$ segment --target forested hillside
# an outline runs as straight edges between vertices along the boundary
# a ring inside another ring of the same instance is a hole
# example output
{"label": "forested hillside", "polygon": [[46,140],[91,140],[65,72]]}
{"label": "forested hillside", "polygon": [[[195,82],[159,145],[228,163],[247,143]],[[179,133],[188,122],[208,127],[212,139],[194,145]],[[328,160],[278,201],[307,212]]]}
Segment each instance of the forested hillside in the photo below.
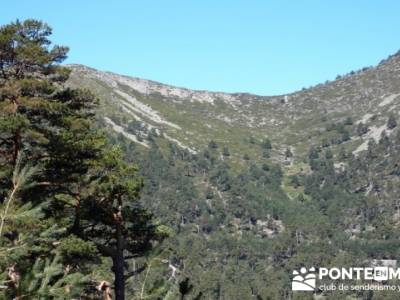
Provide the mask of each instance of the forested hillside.
{"label": "forested hillside", "polygon": [[315,296],[321,299],[398,299],[394,292],[351,291],[292,293],[290,283],[292,271],[303,266],[369,266],[376,260],[398,260],[400,253],[399,227],[400,223],[399,183],[400,167],[400,133],[398,126],[400,107],[400,55],[393,55],[376,66],[352,72],[333,81],[286,95],[268,97],[241,93],[233,94],[192,90],[97,70],[80,65],[60,66],[68,51],[65,47],[52,46],[49,37],[51,30],[46,24],[30,20],[2,27],[0,31],[0,193],[1,197],[0,258],[0,299],[144,299],[311,299]]}
{"label": "forested hillside", "polygon": [[[383,61],[378,66],[351,72],[333,81],[288,95],[265,97],[246,94],[229,94],[187,90],[74,65],[70,81],[71,86],[83,85],[95,90],[101,101],[98,119],[99,124],[108,130],[112,143],[121,145],[132,162],[138,165],[145,182],[142,198],[144,204],[165,224],[171,227],[175,233],[164,244],[178,271],[175,282],[187,281],[192,287],[187,298],[224,299],[265,299],[306,298],[310,296],[290,292],[290,271],[304,265],[322,266],[370,265],[373,260],[397,259],[399,246],[398,233],[398,175],[395,170],[398,166],[399,135],[397,129],[400,98],[400,57],[395,55]],[[372,292],[359,293],[358,297],[382,297],[382,292],[374,296]],[[172,269],[164,265],[163,270],[169,275]]]}

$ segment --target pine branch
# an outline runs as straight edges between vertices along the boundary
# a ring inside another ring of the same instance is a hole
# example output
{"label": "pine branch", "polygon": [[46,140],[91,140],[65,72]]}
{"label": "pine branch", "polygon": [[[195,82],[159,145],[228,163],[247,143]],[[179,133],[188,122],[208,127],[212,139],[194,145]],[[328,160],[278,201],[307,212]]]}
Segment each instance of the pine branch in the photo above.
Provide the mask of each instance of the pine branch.
{"label": "pine branch", "polygon": [[0,241],[2,238],[2,234],[5,221],[5,220],[7,216],[10,205],[14,198],[14,196],[18,189],[18,185],[14,185],[14,186],[9,198],[6,201],[6,206],[2,215],[1,214],[0,232]]}
{"label": "pine branch", "polygon": [[147,268],[147,264],[146,264],[141,267],[135,270],[130,272],[125,275],[125,280],[129,279],[130,277],[135,276],[141,273]]}
{"label": "pine branch", "polygon": [[0,240],[1,242],[5,222],[11,204],[16,197],[17,193],[21,190],[30,188],[35,186],[36,182],[30,182],[30,179],[34,176],[37,171],[37,167],[32,167],[27,165],[21,168],[22,156],[20,152],[17,157],[12,179],[13,187],[11,191],[10,196],[5,201],[6,205],[5,206],[4,211],[1,215],[0,228]]}

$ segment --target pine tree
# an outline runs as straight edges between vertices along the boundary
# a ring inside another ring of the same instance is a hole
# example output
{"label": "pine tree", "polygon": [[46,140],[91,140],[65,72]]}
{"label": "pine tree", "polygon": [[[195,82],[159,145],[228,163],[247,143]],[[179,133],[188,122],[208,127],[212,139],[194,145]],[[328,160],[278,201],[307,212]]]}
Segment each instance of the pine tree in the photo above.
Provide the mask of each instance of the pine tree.
{"label": "pine tree", "polygon": [[287,159],[293,157],[293,153],[291,152],[290,148],[287,148],[285,151],[285,158]]}
{"label": "pine tree", "polygon": [[263,158],[270,158],[270,151],[268,150],[263,150],[262,155]]}
{"label": "pine tree", "polygon": [[125,299],[125,282],[129,277],[136,275],[139,271],[127,274],[125,270],[126,260],[141,257],[151,249],[154,241],[160,240],[166,235],[166,231],[162,231],[152,220],[152,215],[142,208],[138,202],[142,181],[136,174],[136,168],[128,165],[122,161],[120,149],[113,148],[106,152],[97,166],[90,170],[89,174],[90,180],[80,186],[81,190],[79,202],[75,204],[79,207],[79,213],[76,213],[72,232],[83,239],[94,243],[102,255],[112,259],[115,278],[114,282],[116,299]]}
{"label": "pine tree", "polygon": [[360,137],[361,136],[367,133],[368,131],[368,126],[361,122],[357,125],[357,133]]}
{"label": "pine tree", "polygon": [[214,149],[218,148],[218,144],[213,140],[211,140],[208,145],[208,148],[213,149]]}
{"label": "pine tree", "polygon": [[344,160],[348,157],[346,156],[348,156],[344,147],[341,147],[339,150],[338,158],[343,161]]}
{"label": "pine tree", "polygon": [[228,147],[225,146],[223,149],[223,156],[227,157],[230,156],[230,152]]}
{"label": "pine tree", "polygon": [[272,149],[272,145],[269,139],[267,138],[266,138],[262,141],[261,145],[262,149],[268,150]]}
{"label": "pine tree", "polygon": [[319,153],[317,149],[318,148],[316,148],[313,146],[312,146],[309,151],[309,152],[308,156],[310,160],[317,159],[319,158]]}
{"label": "pine tree", "polygon": [[332,159],[333,158],[333,154],[331,150],[332,149],[327,149],[325,152],[325,158],[328,159]]}
{"label": "pine tree", "polygon": [[341,142],[344,142],[350,140],[351,136],[350,138],[350,134],[348,130],[346,129],[344,129],[341,136]]}
{"label": "pine tree", "polygon": [[[29,279],[28,273],[35,272],[33,262],[37,261],[37,257],[48,257],[50,266],[70,266],[69,275],[76,274],[84,284],[85,272],[89,273],[96,253],[112,259],[115,278],[115,293],[118,300],[123,300],[126,276],[124,266],[125,259],[142,255],[151,248],[153,240],[159,240],[164,236],[153,221],[151,214],[141,208],[138,199],[142,184],[136,173],[136,169],[125,164],[120,150],[108,147],[105,135],[94,127],[94,110],[97,100],[90,91],[65,87],[70,71],[58,64],[66,58],[68,47],[53,46],[49,38],[53,30],[46,24],[35,20],[27,20],[23,22],[17,21],[0,28],[0,211],[2,211],[0,231],[0,250],[16,249],[5,263],[0,263],[0,272],[12,267],[21,279]],[[44,280],[41,286],[67,286],[58,282],[61,276],[54,276]],[[16,297],[20,296],[21,290],[16,285],[9,289]],[[35,219],[28,236],[23,225]],[[24,248],[19,242],[25,241]],[[56,258],[57,264],[52,264]]]}
{"label": "pine tree", "polygon": [[344,122],[344,125],[353,125],[353,119],[351,117],[347,117]]}
{"label": "pine tree", "polygon": [[391,114],[388,119],[387,124],[388,129],[393,129],[397,126],[397,122],[393,114]]}
{"label": "pine tree", "polygon": [[214,193],[212,189],[210,188],[208,188],[206,192],[206,199],[213,199],[214,197]]}

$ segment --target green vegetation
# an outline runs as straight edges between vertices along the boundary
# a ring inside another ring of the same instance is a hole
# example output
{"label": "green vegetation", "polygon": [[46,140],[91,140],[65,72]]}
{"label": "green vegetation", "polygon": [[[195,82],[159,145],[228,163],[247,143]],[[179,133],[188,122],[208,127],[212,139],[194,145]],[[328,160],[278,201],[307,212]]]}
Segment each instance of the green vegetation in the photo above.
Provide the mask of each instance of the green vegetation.
{"label": "green vegetation", "polygon": [[142,256],[151,249],[154,241],[161,240],[164,235],[152,221],[152,216],[139,205],[138,198],[142,183],[136,174],[136,168],[123,162],[121,151],[116,147],[107,147],[104,133],[95,129],[93,110],[96,98],[87,90],[66,88],[62,85],[68,78],[69,70],[58,65],[64,60],[68,51],[67,47],[53,46],[48,38],[52,29],[40,21],[28,20],[22,23],[18,21],[0,28],[0,105],[1,109],[0,122],[0,173],[1,217],[0,234],[1,278],[4,291],[3,299],[27,298],[32,299],[67,299],[84,296],[86,287],[90,284],[92,274],[102,257],[111,259],[116,299],[125,299],[125,283],[128,277],[138,273],[140,269],[127,273],[125,269],[125,261]]}
{"label": "green vegetation", "polygon": [[[108,299],[233,299],[310,299],[311,295],[292,292],[290,288],[291,272],[303,266],[336,266],[343,267],[369,265],[375,259],[400,259],[399,217],[400,133],[397,125],[399,108],[396,103],[383,102],[388,93],[395,96],[400,83],[393,73],[400,68],[400,59],[396,56],[378,67],[379,77],[372,68],[346,75],[335,81],[283,97],[263,97],[245,94],[229,94],[189,91],[94,70],[81,66],[62,67],[59,63],[65,59],[68,48],[50,45],[51,30],[45,23],[30,20],[3,26],[0,32],[0,299]],[[316,291],[316,296],[334,299],[395,299],[391,293],[367,291],[357,293]],[[360,93],[360,84],[371,87],[370,93]]]}

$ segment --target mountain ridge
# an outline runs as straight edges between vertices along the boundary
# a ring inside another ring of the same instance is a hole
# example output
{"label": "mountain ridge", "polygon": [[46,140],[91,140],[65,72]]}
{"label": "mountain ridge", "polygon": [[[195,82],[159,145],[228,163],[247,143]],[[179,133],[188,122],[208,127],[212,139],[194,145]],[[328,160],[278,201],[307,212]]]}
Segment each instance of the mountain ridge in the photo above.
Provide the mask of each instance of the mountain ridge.
{"label": "mountain ridge", "polygon": [[[362,69],[337,78],[336,80],[307,89],[284,95],[274,96],[261,96],[243,93],[234,94],[204,91],[195,91],[185,88],[181,88],[143,79],[101,71],[81,65],[71,65],[72,71],[70,83],[75,86],[86,85],[96,92],[102,100],[101,112],[111,120],[109,114],[122,115],[142,123],[150,129],[162,131],[173,140],[178,141],[185,148],[196,151],[213,139],[230,148],[239,148],[240,155],[233,152],[234,164],[240,164],[240,156],[246,153],[260,160],[261,156],[254,151],[245,140],[254,137],[257,141],[269,137],[276,145],[271,157],[281,161],[285,149],[291,147],[294,151],[295,157],[304,155],[307,150],[303,141],[308,139],[310,144],[321,143],[324,135],[321,131],[327,121],[337,122],[351,116],[354,122],[370,123],[370,129],[384,131],[383,124],[389,113],[399,113],[398,103],[400,92],[400,57],[397,53],[384,60],[376,66]],[[352,139],[346,142],[353,151],[365,148],[365,141],[362,136],[353,135]],[[120,129],[127,125],[116,122]]]}
{"label": "mountain ridge", "polygon": [[355,71],[349,71],[348,73],[341,75],[337,75],[334,80],[327,80],[323,83],[319,83],[312,85],[307,88],[303,87],[302,89],[295,90],[291,92],[279,94],[267,95],[263,95],[244,91],[232,92],[219,91],[204,89],[194,89],[182,86],[171,84],[164,83],[160,81],[144,78],[126,74],[120,74],[116,72],[108,70],[100,70],[93,67],[78,63],[69,63],[64,66],[72,68],[83,68],[94,71],[114,75],[131,78],[137,80],[148,83],[155,86],[163,86],[171,88],[190,91],[194,93],[200,93],[221,94],[237,96],[245,95],[258,97],[261,98],[265,98],[282,97],[296,94],[312,88],[318,87],[325,84],[334,82],[343,78],[344,77],[352,76],[369,69],[374,68],[386,63],[390,63],[390,60],[400,56],[400,50],[393,54],[388,56],[386,59],[382,59],[378,64],[362,68]]}
{"label": "mountain ridge", "polygon": [[193,89],[182,86],[177,86],[172,84],[168,84],[153,80],[149,79],[146,79],[130,75],[115,73],[117,72],[99,70],[95,68],[81,64],[66,64],[66,66],[72,68],[72,69],[77,68],[89,70],[93,72],[97,72],[114,76],[119,76],[129,78],[140,82],[146,85],[157,87],[163,86],[163,87],[185,91],[189,93],[196,94],[211,94],[215,95],[238,96],[245,96],[243,95],[258,97],[276,97],[283,96],[286,94],[271,96],[267,96],[259,95],[247,92],[232,92],[214,91],[203,89]]}
{"label": "mountain ridge", "polygon": [[[129,162],[136,164],[144,179],[143,204],[176,234],[166,242],[165,248],[172,252],[171,261],[194,286],[191,299],[205,297],[211,299],[291,299],[290,276],[292,270],[306,264],[339,266],[362,265],[389,259],[395,261],[400,258],[400,214],[398,201],[400,165],[400,133],[398,123],[400,112],[400,55],[395,55],[375,66],[342,76],[336,80],[284,96],[259,97],[254,95],[237,95],[234,100],[209,94],[212,101],[197,100],[190,92],[180,94],[161,84],[156,84],[153,90],[138,85],[134,78],[107,73],[87,68],[73,67],[68,84],[74,87],[87,87],[97,95],[100,101],[97,113],[99,127],[106,131],[112,144],[120,145]],[[323,300],[327,292],[316,291]],[[293,295],[293,299],[310,299],[305,297]],[[160,272],[168,272],[160,266]]]}

